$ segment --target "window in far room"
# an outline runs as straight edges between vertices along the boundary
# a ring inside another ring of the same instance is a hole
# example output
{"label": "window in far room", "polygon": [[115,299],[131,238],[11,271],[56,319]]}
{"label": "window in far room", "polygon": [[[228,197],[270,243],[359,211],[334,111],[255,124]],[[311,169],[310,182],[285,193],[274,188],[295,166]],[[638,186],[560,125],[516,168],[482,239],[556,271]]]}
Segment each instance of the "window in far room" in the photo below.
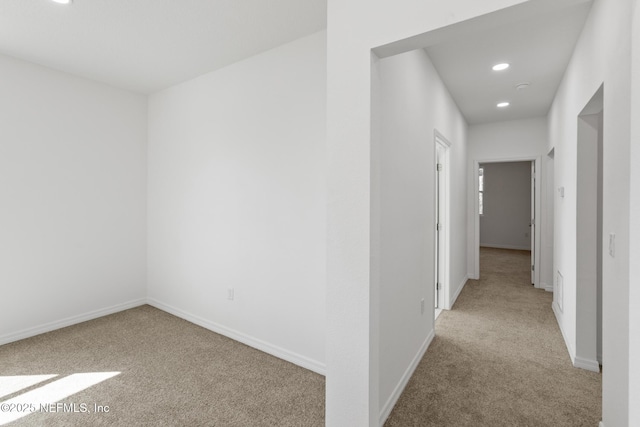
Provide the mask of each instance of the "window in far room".
{"label": "window in far room", "polygon": [[483,174],[483,169],[481,166],[478,170],[478,175],[479,201],[479,215],[483,215],[483,193],[484,189]]}

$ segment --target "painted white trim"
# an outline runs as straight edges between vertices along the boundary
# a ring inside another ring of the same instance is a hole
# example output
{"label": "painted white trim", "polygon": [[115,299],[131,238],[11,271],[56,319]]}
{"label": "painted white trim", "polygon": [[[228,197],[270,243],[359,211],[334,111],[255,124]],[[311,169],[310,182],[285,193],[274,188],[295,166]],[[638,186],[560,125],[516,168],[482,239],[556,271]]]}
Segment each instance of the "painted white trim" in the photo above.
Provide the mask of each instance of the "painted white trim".
{"label": "painted white trim", "polygon": [[461,292],[469,279],[469,277],[465,276],[462,281],[458,286],[456,291],[454,292],[449,304],[447,308],[449,310],[451,310]]}
{"label": "painted white trim", "polygon": [[503,249],[518,250],[531,251],[531,247],[525,247],[508,245],[490,244],[480,243],[480,247]]}
{"label": "painted white trim", "polygon": [[322,375],[326,375],[326,366],[322,363],[274,345],[188,313],[152,298],[142,298],[71,317],[0,336],[0,345],[6,344],[91,320],[147,304],[173,315],[262,351]]}
{"label": "painted white trim", "polygon": [[391,412],[401,395],[407,384],[434,338],[435,336],[435,331],[433,328],[426,338],[413,360],[407,368],[393,392],[381,410],[379,420],[379,425],[383,426]]}
{"label": "painted white trim", "polygon": [[153,298],[148,298],[147,303],[152,306],[166,312],[212,331],[284,360],[322,375],[326,375],[326,365],[320,362],[290,351],[280,347],[208,320],[202,318],[162,302]]}
{"label": "painted white trim", "polygon": [[440,140],[440,142],[444,144],[446,148],[450,148],[452,144],[451,143],[443,134],[436,129],[434,129],[434,138]]}
{"label": "painted white trim", "polygon": [[573,363],[574,367],[583,369],[588,370],[594,372],[600,372],[600,368],[599,364],[597,360],[592,360],[583,358],[576,356],[574,361]]}
{"label": "painted white trim", "polygon": [[[436,239],[434,239],[434,262],[438,262],[438,252],[442,257],[438,265],[436,265],[435,272],[442,272],[441,291],[437,303],[446,309],[451,306],[450,301],[451,297],[450,270],[450,250],[451,246],[450,229],[450,182],[451,176],[450,171],[451,167],[450,152],[451,142],[441,133],[436,129],[434,129],[434,159],[438,158],[438,147],[444,148],[444,170],[442,176],[442,187],[444,187],[443,195],[440,194],[440,188],[434,189],[434,219],[436,222],[433,227],[437,227],[437,223],[438,213],[435,209],[440,208],[443,215],[441,219],[443,227],[441,231],[443,237],[441,242],[437,241],[438,232],[435,233]],[[437,168],[434,168],[434,185],[438,183],[437,175],[438,173]],[[440,204],[435,199],[436,194],[441,196]],[[436,286],[440,278],[434,277],[434,286]],[[443,243],[443,247],[438,251],[438,243]]]}
{"label": "painted white trim", "polygon": [[552,303],[552,308],[564,340],[573,366],[577,368],[588,370],[594,372],[600,372],[600,366],[597,360],[584,359],[575,355],[575,351],[572,345],[568,340],[561,322],[561,316],[559,313],[559,308],[556,302]]}
{"label": "painted white trim", "polygon": [[[470,162],[472,168],[470,172],[470,177],[476,177],[479,165],[485,163],[498,163],[528,161],[535,162],[537,184],[535,188],[535,213],[536,223],[534,240],[535,240],[534,260],[537,267],[534,273],[534,287],[540,288],[540,281],[541,251],[541,225],[542,219],[541,212],[541,207],[543,202],[541,198],[542,166],[542,160],[541,156],[526,156],[522,157],[504,158],[491,159],[475,159]],[[478,278],[480,274],[479,258],[480,238],[479,212],[478,187],[478,179],[472,179],[473,199],[472,216],[473,214],[473,248],[473,273],[472,277]]]}
{"label": "painted white trim", "polygon": [[138,299],[89,312],[55,321],[29,328],[13,333],[0,336],[0,345],[6,344],[28,338],[87,321],[95,319],[146,304],[146,298]]}
{"label": "painted white trim", "polygon": [[552,292],[554,291],[553,286],[554,285],[550,285],[545,282],[542,282],[541,284],[541,288],[548,292]]}
{"label": "painted white trim", "polygon": [[560,313],[562,312],[559,308],[556,302],[552,302],[552,309],[556,318],[558,326],[560,330],[568,352],[572,365],[575,358],[574,356],[575,352],[572,345],[568,340],[561,322],[562,315]]}

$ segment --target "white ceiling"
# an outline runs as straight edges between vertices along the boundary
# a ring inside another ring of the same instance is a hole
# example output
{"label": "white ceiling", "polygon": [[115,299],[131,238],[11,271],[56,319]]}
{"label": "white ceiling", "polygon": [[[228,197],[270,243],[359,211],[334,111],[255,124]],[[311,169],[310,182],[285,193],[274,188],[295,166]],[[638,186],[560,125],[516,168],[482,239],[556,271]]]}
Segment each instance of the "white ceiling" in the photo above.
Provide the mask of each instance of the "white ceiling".
{"label": "white ceiling", "polygon": [[[67,7],[48,0],[0,0],[0,53],[141,93],[151,93],[222,67],[326,28],[326,0],[78,0]],[[425,48],[444,82],[470,125],[481,123],[546,115],[591,6],[590,0],[570,0],[561,7],[559,2],[538,2],[540,10],[548,9],[547,13],[537,13],[534,2],[529,2],[531,11],[510,19],[488,17],[484,26],[471,31],[475,22],[464,22],[444,29],[433,37],[439,42]],[[491,71],[492,64],[503,61],[511,63],[511,68],[500,73]],[[496,109],[496,103],[505,100],[512,102],[508,109]],[[520,92],[514,88],[516,84],[529,81],[529,88]]]}
{"label": "white ceiling", "polygon": [[222,67],[296,39],[326,28],[326,0],[76,0],[70,5],[60,5],[48,0],[0,0],[0,53],[123,88],[144,93],[151,93]]}
{"label": "white ceiling", "polygon": [[[471,125],[490,122],[542,116],[546,115],[560,83],[591,6],[591,2],[579,2],[568,7],[501,24],[471,34],[467,31],[452,31],[445,41],[425,48],[441,77],[467,121]],[[510,69],[500,72],[492,71],[491,66],[500,62],[511,63]],[[508,101],[512,104],[508,108],[500,109],[495,106],[499,101]],[[527,90],[517,90],[514,86],[524,82],[531,83]]]}

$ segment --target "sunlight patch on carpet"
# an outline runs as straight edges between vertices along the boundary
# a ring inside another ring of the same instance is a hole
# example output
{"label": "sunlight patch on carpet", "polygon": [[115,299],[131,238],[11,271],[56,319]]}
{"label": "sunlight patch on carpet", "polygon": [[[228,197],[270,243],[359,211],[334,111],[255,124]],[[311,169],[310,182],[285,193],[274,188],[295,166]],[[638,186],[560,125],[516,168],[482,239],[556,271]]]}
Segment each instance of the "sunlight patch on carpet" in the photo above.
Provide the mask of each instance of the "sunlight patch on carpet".
{"label": "sunlight patch on carpet", "polygon": [[14,393],[57,376],[54,374],[52,375],[32,375],[10,376],[0,376],[0,398]]}
{"label": "sunlight patch on carpet", "polygon": [[[76,373],[47,384],[0,403],[0,426],[34,413],[47,412],[57,412],[84,411],[84,407],[52,405],[61,400],[120,374],[120,372],[100,372],[96,373]],[[35,381],[32,385],[57,375],[41,375],[39,376],[25,376],[25,383],[30,380]],[[6,381],[7,389],[10,383],[18,385],[19,381],[12,377],[0,377],[0,384],[4,383],[3,378],[13,378]],[[36,377],[48,377],[36,382]],[[85,408],[90,411],[93,408]],[[17,389],[22,389],[28,386]]]}

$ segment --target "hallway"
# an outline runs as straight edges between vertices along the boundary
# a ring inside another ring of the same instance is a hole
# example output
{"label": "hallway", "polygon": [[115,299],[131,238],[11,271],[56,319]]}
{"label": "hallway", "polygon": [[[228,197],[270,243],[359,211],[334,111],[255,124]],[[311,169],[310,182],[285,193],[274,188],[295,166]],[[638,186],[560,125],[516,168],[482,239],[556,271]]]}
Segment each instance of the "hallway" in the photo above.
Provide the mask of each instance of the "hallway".
{"label": "hallway", "polygon": [[575,368],[571,364],[565,345],[551,308],[552,294],[530,286],[530,252],[498,249],[482,248],[480,254],[481,279],[468,281],[452,310],[443,312],[436,322],[436,336],[385,424],[389,426],[597,426],[601,418],[601,374]]}

